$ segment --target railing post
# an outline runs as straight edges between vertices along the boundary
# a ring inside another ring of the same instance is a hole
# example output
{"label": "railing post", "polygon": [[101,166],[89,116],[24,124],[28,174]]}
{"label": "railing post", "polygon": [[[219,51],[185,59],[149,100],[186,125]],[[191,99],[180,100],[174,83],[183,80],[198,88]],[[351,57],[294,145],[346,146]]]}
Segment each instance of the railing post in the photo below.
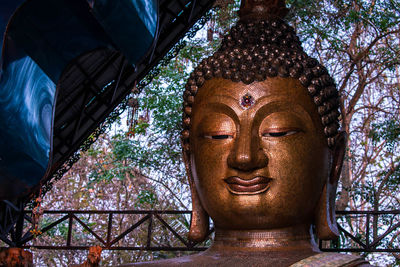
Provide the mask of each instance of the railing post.
{"label": "railing post", "polygon": [[111,212],[108,217],[108,224],[107,235],[106,246],[109,247],[110,245],[111,237],[112,227],[113,213]]}
{"label": "railing post", "polygon": [[149,218],[148,231],[146,247],[149,248],[150,248],[151,244],[152,230],[153,218],[153,214],[151,213],[149,213],[150,217]]}
{"label": "railing post", "polygon": [[72,232],[73,220],[73,214],[70,212],[68,213],[69,217],[68,233],[67,236],[67,247],[70,247],[71,243]]}
{"label": "railing post", "polygon": [[366,243],[367,249],[370,249],[370,215],[371,214],[367,213],[366,222]]}

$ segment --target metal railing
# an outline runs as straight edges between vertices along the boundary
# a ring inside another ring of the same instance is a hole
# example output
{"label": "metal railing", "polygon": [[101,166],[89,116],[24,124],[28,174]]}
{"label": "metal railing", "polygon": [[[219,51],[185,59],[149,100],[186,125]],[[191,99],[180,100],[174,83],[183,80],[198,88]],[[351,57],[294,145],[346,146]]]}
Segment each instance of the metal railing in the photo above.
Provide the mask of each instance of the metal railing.
{"label": "metal railing", "polygon": [[[55,215],[59,217],[51,222],[47,221],[40,230],[41,234],[36,239],[31,232],[27,231],[21,239],[22,247],[28,248],[33,247],[40,249],[52,249],[75,250],[86,249],[91,245],[97,244],[108,250],[139,250],[162,251],[201,251],[208,248],[201,244],[189,241],[186,236],[187,231],[187,227],[181,225],[177,227],[173,222],[182,221],[188,221],[185,217],[190,215],[192,211],[165,210],[167,211],[155,210],[134,210],[124,211],[102,210],[91,211],[71,210],[64,210],[54,211],[50,210],[43,213],[44,220],[49,215]],[[59,242],[56,246],[52,241],[50,246],[42,243],[38,238],[47,234],[53,230],[52,237],[64,237],[66,242]],[[75,238],[79,230],[74,230],[74,226],[79,226],[83,231],[79,232],[85,232],[86,239],[91,241],[90,245],[77,244]],[[160,234],[164,236],[168,235],[178,241],[171,244],[162,244],[151,239]],[[89,217],[94,215],[102,215],[106,217],[102,219],[100,223],[88,220],[85,216]],[[144,236],[133,238],[129,235],[136,231],[146,232]],[[123,230],[120,229],[120,223],[116,225],[116,221],[122,222],[127,228]],[[66,228],[66,232],[59,231],[59,227]],[[31,213],[31,211],[23,211],[26,213]],[[130,240],[123,240],[130,237]],[[211,229],[210,234],[214,231]]]}
{"label": "metal railing", "polygon": [[[7,235],[2,234],[0,238],[10,246],[17,244],[22,247],[29,248],[75,250],[85,249],[93,245],[99,245],[108,250],[138,250],[161,251],[201,251],[206,249],[210,242],[213,229],[210,230],[208,241],[200,244],[191,242],[187,238],[188,226],[190,211],[169,210],[165,211],[157,210],[136,210],[124,211],[102,210],[91,211],[71,210],[63,210],[53,211],[49,210],[43,212],[39,236],[35,237],[31,231],[33,222],[28,218],[32,211],[24,211],[20,218],[24,219],[23,230],[19,240],[10,240]],[[337,217],[340,236],[336,241],[320,242],[320,249],[324,251],[347,252],[387,252],[400,253],[400,211],[337,211]]]}
{"label": "metal railing", "polygon": [[400,210],[394,210],[390,211],[336,211],[337,217],[338,227],[340,235],[337,241],[319,242],[320,249],[324,251],[337,252],[387,252],[400,253]]}

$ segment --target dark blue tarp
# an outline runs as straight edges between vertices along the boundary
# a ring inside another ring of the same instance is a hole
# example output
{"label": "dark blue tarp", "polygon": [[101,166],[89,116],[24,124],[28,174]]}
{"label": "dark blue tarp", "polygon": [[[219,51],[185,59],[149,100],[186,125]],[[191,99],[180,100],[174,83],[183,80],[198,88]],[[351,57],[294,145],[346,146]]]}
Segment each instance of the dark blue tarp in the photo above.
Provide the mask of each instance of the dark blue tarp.
{"label": "dark blue tarp", "polygon": [[57,84],[61,75],[70,62],[82,55],[98,48],[108,48],[122,51],[133,66],[142,58],[151,47],[157,29],[157,0],[100,0],[96,1],[76,0],[31,0],[25,1],[3,0],[0,9],[0,34],[4,37],[2,51],[0,75],[0,198],[9,198],[26,194],[30,188],[38,184],[52,165],[52,128],[56,106]]}

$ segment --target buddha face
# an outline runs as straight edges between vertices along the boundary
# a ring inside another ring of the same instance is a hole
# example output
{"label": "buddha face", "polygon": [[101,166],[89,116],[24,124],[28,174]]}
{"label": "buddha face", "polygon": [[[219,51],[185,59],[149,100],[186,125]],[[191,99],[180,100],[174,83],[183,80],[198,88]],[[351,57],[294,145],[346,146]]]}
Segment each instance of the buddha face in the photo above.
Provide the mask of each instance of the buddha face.
{"label": "buddha face", "polygon": [[330,152],[316,108],[305,88],[296,79],[276,77],[247,85],[217,78],[206,81],[196,96],[193,106],[190,139],[190,163],[193,177],[202,205],[213,220],[216,227],[224,229],[271,229],[311,224],[313,213],[329,174]]}

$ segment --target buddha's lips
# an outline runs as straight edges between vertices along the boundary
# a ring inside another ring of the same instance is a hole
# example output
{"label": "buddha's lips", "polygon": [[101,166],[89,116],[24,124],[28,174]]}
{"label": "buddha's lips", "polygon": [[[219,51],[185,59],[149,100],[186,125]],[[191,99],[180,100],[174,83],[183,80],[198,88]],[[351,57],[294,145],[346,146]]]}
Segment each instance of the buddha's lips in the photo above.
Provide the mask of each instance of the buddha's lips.
{"label": "buddha's lips", "polygon": [[245,180],[241,178],[236,176],[232,176],[225,179],[224,180],[228,185],[228,187],[232,193],[245,194],[255,194],[263,192],[268,188],[269,182],[273,179],[267,177],[259,176],[253,178],[249,180]]}

